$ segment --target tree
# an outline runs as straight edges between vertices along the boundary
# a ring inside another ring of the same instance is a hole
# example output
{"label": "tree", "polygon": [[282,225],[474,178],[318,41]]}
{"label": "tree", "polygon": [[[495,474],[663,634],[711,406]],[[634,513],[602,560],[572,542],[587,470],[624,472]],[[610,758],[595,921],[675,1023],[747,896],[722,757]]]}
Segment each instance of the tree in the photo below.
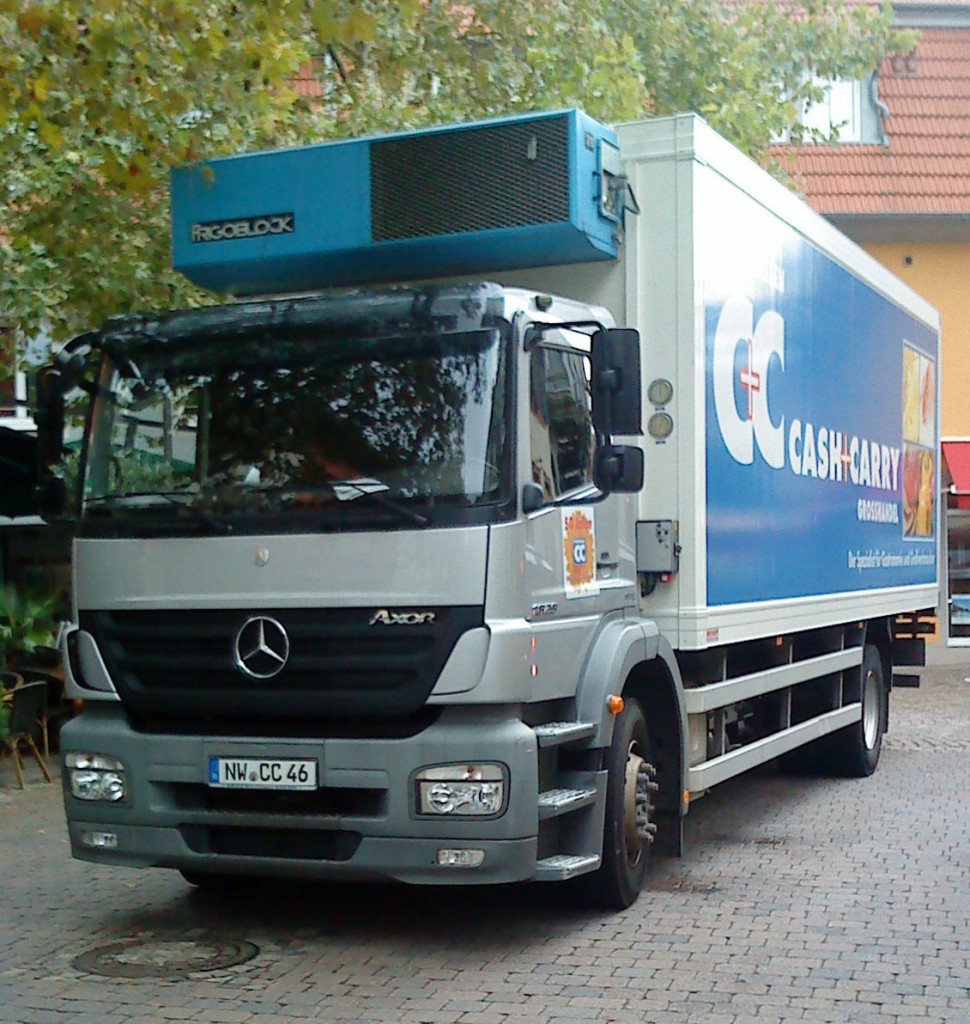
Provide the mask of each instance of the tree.
{"label": "tree", "polygon": [[[753,155],[763,155],[771,134],[795,123],[799,106],[812,95],[814,77],[854,76],[874,68],[891,43],[889,11],[829,0],[802,0],[781,11],[772,0],[620,0],[609,5],[591,0],[108,0],[0,0],[0,149],[6,189],[0,197],[0,320],[24,338],[43,325],[57,341],[114,313],[211,301],[169,269],[167,168],[223,154],[525,110],[576,105],[607,121],[693,108]],[[309,68],[316,86],[309,97],[295,86]]]}
{"label": "tree", "polygon": [[833,0],[734,0],[712,4],[706,0],[643,0],[636,43],[649,75],[649,89],[658,113],[691,110],[702,114],[713,127],[754,158],[765,161],[771,141],[788,131],[793,142],[803,141],[806,134],[798,120],[811,104],[823,98],[823,82],[858,79],[876,70],[887,53],[911,50],[917,39],[917,33],[893,29],[892,5],[886,0],[881,5]]}

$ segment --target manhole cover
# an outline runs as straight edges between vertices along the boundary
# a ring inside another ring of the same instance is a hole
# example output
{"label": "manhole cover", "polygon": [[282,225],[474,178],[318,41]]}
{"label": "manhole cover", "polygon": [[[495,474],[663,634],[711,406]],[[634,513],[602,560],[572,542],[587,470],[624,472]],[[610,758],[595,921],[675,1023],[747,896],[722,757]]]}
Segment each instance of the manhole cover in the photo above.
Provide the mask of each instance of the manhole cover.
{"label": "manhole cover", "polygon": [[127,940],[91,950],[76,957],[72,964],[78,970],[111,977],[130,978],[184,978],[193,973],[219,970],[247,962],[258,954],[259,948],[248,941],[200,940]]}

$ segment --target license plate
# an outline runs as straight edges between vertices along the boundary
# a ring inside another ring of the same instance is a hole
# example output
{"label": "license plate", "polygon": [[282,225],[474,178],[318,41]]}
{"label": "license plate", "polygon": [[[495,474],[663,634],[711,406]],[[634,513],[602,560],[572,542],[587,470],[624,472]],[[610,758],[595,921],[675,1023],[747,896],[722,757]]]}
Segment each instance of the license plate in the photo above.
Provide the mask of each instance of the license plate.
{"label": "license plate", "polygon": [[209,786],[220,787],[278,789],[314,789],[317,785],[317,762],[312,759],[262,759],[219,757],[209,757]]}

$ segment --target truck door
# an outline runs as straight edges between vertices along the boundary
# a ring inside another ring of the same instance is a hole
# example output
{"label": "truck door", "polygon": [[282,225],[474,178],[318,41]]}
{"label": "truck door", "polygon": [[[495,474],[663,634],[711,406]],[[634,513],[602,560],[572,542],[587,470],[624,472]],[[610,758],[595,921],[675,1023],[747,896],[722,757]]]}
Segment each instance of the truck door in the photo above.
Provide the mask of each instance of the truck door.
{"label": "truck door", "polygon": [[[598,493],[591,480],[595,440],[590,411],[589,356],[582,348],[556,343],[557,336],[572,333],[549,331],[530,355],[529,441],[532,482],[541,487],[546,504],[527,515],[525,572],[530,601],[529,616],[536,625],[535,658],[539,677],[553,675],[566,693],[573,693],[588,647],[604,615],[635,603],[635,553],[631,543],[623,543],[623,519],[632,538],[633,497],[616,494],[597,504],[582,504]],[[588,349],[588,338],[572,335]]]}

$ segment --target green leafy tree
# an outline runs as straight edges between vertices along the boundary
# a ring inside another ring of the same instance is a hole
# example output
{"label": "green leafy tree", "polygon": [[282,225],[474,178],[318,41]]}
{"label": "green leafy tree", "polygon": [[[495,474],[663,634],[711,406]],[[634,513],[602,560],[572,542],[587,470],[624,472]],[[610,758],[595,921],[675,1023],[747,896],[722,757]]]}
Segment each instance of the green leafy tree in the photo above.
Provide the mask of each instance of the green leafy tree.
{"label": "green leafy tree", "polygon": [[[0,200],[0,322],[12,328],[2,338],[28,337],[43,325],[57,341],[119,312],[211,301],[169,269],[168,168],[216,155],[533,109],[576,105],[610,121],[694,109],[754,156],[764,155],[770,135],[795,124],[799,108],[817,92],[814,77],[853,77],[873,68],[892,43],[889,10],[827,0],[801,0],[782,8],[766,0],[621,0],[610,4],[585,0],[119,0],[0,0],[0,154],[5,178]],[[309,73],[311,89],[297,88]]]}
{"label": "green leafy tree", "polygon": [[650,91],[657,112],[695,111],[748,154],[765,161],[771,140],[788,131],[792,142],[811,141],[798,119],[811,104],[823,98],[823,82],[860,79],[878,68],[885,54],[912,49],[918,39],[915,32],[894,29],[891,4],[886,0],[880,6],[829,0],[754,0],[713,3],[702,0],[643,0],[636,43],[649,74]]}

